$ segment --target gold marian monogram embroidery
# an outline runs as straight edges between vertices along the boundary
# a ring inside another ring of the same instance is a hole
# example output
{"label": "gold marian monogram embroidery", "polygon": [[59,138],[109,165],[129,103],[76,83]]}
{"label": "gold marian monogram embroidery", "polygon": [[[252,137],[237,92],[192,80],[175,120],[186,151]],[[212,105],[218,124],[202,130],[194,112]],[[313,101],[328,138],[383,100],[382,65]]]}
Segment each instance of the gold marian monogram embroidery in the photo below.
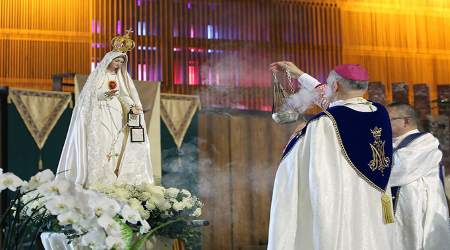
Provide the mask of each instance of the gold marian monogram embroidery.
{"label": "gold marian monogram embroidery", "polygon": [[370,144],[372,152],[372,159],[369,163],[369,166],[372,171],[379,170],[383,174],[384,169],[388,168],[389,166],[390,160],[389,158],[385,156],[384,148],[385,142],[380,140],[382,129],[377,127],[373,128],[375,129],[371,129],[371,132],[374,138],[374,142]]}

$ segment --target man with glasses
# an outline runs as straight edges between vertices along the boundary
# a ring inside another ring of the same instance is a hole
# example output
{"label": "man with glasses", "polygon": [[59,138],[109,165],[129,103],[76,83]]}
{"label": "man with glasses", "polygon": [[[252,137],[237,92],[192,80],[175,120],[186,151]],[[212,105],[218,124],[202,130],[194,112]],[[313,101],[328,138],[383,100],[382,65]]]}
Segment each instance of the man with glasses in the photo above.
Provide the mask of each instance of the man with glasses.
{"label": "man with glasses", "polygon": [[432,134],[418,131],[419,120],[418,115],[412,107],[406,104],[394,104],[388,106],[392,129],[394,151],[393,160],[393,166],[389,183],[393,197],[395,217],[395,249],[400,250],[422,249],[427,250],[439,250],[450,249],[450,236],[448,224],[448,210],[443,181],[443,166],[441,165],[442,153],[439,149],[439,142]]}

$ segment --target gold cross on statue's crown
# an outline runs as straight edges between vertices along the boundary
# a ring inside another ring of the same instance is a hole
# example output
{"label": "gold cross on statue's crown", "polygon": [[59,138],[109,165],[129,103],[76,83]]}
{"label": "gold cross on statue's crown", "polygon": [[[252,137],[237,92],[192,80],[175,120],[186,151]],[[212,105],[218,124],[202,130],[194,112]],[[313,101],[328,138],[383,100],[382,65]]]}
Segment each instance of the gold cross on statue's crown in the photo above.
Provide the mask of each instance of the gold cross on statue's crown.
{"label": "gold cross on statue's crown", "polygon": [[112,50],[115,51],[125,53],[132,50],[135,46],[135,42],[130,38],[130,33],[134,32],[130,29],[128,30],[127,30],[125,35],[121,36],[117,36],[115,37],[111,40],[111,44],[113,48]]}

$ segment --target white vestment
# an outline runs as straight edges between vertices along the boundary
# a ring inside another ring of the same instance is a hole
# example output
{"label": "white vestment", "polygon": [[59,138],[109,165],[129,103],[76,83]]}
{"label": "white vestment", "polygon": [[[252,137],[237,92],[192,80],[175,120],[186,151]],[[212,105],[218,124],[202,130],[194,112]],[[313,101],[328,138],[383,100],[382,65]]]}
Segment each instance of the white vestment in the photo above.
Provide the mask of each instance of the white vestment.
{"label": "white vestment", "polygon": [[[450,249],[450,235],[448,221],[448,208],[443,185],[439,176],[439,164],[442,158],[442,152],[438,149],[439,141],[432,135],[428,133],[414,140],[407,146],[398,150],[394,153],[393,160],[394,165],[391,174],[389,186],[400,186],[400,190],[397,197],[397,203],[395,217],[395,250],[445,250]],[[419,132],[418,130],[414,130],[394,139],[394,149],[407,135]]]}
{"label": "white vestment", "polygon": [[[357,174],[344,157],[331,119],[324,116],[310,122],[305,133],[280,163],[275,179],[270,217],[268,250],[392,250],[393,228],[392,224],[384,224],[382,215],[381,192],[371,186]],[[367,105],[367,101],[361,98],[354,98],[349,100],[334,102],[330,106],[345,105],[355,110],[369,112],[375,107]]]}
{"label": "white vestment", "polygon": [[[87,187],[97,184],[111,184],[115,182],[129,184],[152,183],[153,179],[152,168],[150,158],[150,148],[143,114],[140,115],[145,137],[144,142],[132,142],[126,125],[128,112],[132,106],[142,107],[139,97],[133,82],[127,71],[126,54],[112,51],[107,53],[97,67],[89,76],[76,102],[66,139],[58,166],[57,177],[64,177],[76,183]],[[117,57],[123,57],[125,62],[115,75],[110,75],[106,70],[109,64]],[[119,90],[115,96],[106,97],[105,93],[111,89]],[[115,81],[117,86],[110,85],[109,81]]]}

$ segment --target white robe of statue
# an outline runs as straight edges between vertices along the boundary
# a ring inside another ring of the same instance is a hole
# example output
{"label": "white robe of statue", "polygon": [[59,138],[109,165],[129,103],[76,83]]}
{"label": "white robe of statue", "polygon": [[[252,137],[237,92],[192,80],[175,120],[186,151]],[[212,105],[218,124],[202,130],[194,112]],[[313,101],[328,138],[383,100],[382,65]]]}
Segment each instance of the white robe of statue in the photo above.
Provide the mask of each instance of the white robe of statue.
{"label": "white robe of statue", "polygon": [[[68,132],[58,167],[57,177],[64,177],[78,184],[88,187],[99,183],[106,184],[111,184],[115,182],[131,184],[153,183],[153,177],[150,156],[150,148],[147,136],[144,142],[132,142],[126,125],[128,112],[132,106],[142,107],[139,97],[133,82],[128,73],[126,61],[127,57],[125,53],[112,51],[107,53],[97,67],[89,76],[76,102]],[[115,75],[108,73],[106,69],[113,59],[119,57],[125,58],[125,62]],[[109,81],[117,82],[118,95],[106,98],[104,93],[110,90]],[[146,128],[143,114],[140,114],[142,127]]]}
{"label": "white robe of statue", "polygon": [[[398,150],[394,153],[393,160],[394,165],[391,174],[389,184],[391,186],[401,186],[398,196],[397,207],[395,217],[395,250],[446,250],[450,249],[450,235],[448,221],[448,208],[443,185],[439,177],[439,163],[442,158],[442,152],[438,149],[439,141],[432,135],[428,133],[414,140],[407,146]],[[417,130],[413,130],[405,134],[394,139],[394,148],[398,145],[400,141],[410,134],[420,132]]]}
{"label": "white robe of statue", "polygon": [[[268,250],[393,250],[392,242],[394,229],[393,224],[384,224],[382,214],[381,193],[372,187],[355,172],[342,155],[337,136],[331,120],[326,115],[309,123],[305,133],[280,163],[275,179],[270,216]],[[334,102],[329,106],[345,105],[355,110],[365,112],[372,112],[365,99],[359,98],[353,98],[348,100]]]}

